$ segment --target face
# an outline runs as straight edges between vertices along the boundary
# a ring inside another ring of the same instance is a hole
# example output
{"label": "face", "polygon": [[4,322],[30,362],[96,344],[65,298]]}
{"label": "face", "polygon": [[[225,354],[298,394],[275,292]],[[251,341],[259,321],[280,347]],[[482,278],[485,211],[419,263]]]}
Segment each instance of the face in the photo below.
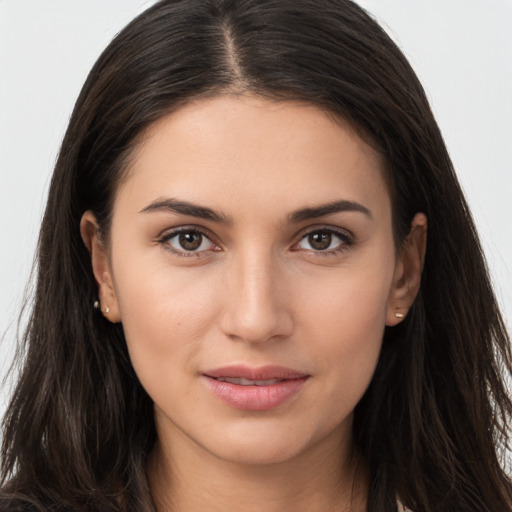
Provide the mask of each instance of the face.
{"label": "face", "polygon": [[154,402],[156,423],[161,438],[175,444],[190,444],[221,459],[241,462],[264,463],[288,460],[326,442],[331,446],[350,443],[353,410],[370,383],[379,355],[384,327],[399,322],[394,312],[408,304],[408,263],[393,243],[390,199],[379,156],[350,129],[313,106],[296,103],[272,103],[256,97],[225,96],[193,102],[157,122],[147,133],[116,195],[108,250],[87,230],[87,224],[95,223],[91,213],[85,215],[81,228],[91,252],[103,310],[109,306],[108,320],[122,322],[131,359],[139,379]]}

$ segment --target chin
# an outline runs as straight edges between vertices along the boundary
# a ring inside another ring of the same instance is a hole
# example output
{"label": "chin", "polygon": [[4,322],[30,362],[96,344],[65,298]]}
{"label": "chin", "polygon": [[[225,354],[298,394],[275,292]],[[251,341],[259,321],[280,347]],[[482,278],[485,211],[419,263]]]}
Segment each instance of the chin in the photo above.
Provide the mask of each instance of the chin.
{"label": "chin", "polygon": [[331,429],[300,428],[300,425],[287,423],[281,424],[272,421],[263,424],[256,422],[245,423],[223,429],[216,435],[212,432],[213,436],[207,439],[203,447],[219,459],[236,464],[247,465],[257,465],[262,466],[297,461],[313,448],[318,449],[325,441],[332,448],[332,436],[340,439],[340,432],[338,428]]}
{"label": "chin", "polygon": [[249,442],[245,439],[226,441],[222,447],[217,447],[210,452],[220,459],[237,465],[262,466],[284,463],[294,459],[301,454],[303,450],[303,446],[291,443],[288,439],[285,443],[278,440],[269,440],[266,435],[264,440],[259,441],[255,440]]}

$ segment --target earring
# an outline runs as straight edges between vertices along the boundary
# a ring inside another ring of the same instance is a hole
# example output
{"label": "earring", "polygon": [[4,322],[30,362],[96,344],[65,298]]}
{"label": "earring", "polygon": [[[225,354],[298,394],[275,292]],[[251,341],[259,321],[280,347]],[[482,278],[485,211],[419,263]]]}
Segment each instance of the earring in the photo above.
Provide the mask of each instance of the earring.
{"label": "earring", "polygon": [[93,308],[96,310],[100,309],[99,308],[99,302],[100,301],[96,300],[93,305]]}
{"label": "earring", "polygon": [[110,309],[108,306],[105,310],[105,314],[108,315],[110,311]]}

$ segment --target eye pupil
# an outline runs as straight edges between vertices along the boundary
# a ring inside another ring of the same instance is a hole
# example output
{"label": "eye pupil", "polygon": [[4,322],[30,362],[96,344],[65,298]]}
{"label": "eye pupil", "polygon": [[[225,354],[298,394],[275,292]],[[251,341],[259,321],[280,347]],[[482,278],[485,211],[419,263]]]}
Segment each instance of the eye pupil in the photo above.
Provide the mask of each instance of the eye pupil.
{"label": "eye pupil", "polygon": [[202,237],[201,233],[195,232],[188,232],[184,233],[179,233],[179,243],[182,248],[189,251],[196,250],[201,246],[202,242]]}
{"label": "eye pupil", "polygon": [[324,250],[328,248],[331,244],[332,240],[332,234],[328,232],[316,232],[308,235],[308,240],[311,246],[316,250]]}

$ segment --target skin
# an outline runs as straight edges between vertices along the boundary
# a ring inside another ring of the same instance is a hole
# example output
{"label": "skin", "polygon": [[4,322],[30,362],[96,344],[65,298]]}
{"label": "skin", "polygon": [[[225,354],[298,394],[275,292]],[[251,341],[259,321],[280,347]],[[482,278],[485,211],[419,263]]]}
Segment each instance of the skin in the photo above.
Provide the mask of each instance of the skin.
{"label": "skin", "polygon": [[[148,474],[159,511],[301,511],[366,510],[367,487],[364,468],[351,448],[352,412],[370,383],[379,356],[384,328],[401,322],[396,313],[406,314],[418,291],[426,241],[426,216],[417,214],[402,248],[394,247],[390,197],[384,177],[382,159],[347,126],[316,107],[298,102],[273,103],[259,97],[226,95],[192,102],[154,124],[148,131],[117,192],[109,241],[102,244],[93,212],[85,212],[81,226],[83,238],[91,254],[102,310],[109,321],[122,322],[132,362],[141,382],[155,403],[155,417],[159,440],[152,455]],[[240,411],[222,402],[204,384],[203,372],[235,363],[256,367],[275,363],[310,375],[300,392],[275,409],[264,411]],[[224,223],[153,206],[170,198],[200,205],[221,213]],[[289,220],[294,211],[345,200],[362,206],[367,212],[352,209],[300,220]],[[181,227],[205,232],[198,251],[186,251],[172,231]],[[310,233],[328,240],[328,249],[320,248]]]}

